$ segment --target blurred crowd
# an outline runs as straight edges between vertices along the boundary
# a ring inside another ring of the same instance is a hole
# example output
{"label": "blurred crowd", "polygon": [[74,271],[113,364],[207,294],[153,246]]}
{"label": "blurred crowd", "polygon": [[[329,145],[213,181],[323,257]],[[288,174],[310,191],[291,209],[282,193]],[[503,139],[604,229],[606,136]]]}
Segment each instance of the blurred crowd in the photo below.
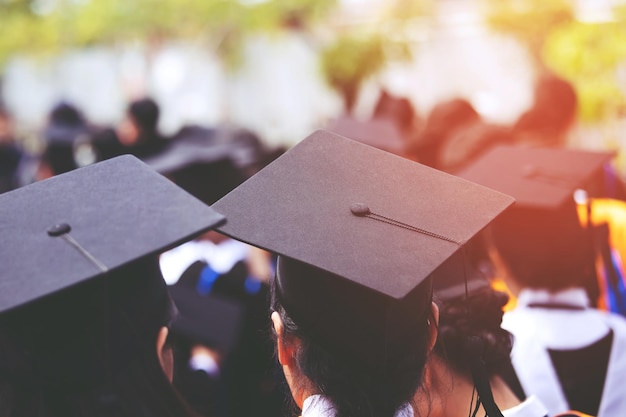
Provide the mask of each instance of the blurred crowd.
{"label": "blurred crowd", "polygon": [[[438,322],[439,339],[432,343],[425,386],[408,399],[416,416],[460,415],[468,412],[466,400],[477,388],[486,414],[496,417],[492,401],[502,409],[513,409],[531,398],[543,403],[532,416],[556,415],[572,409],[603,417],[622,415],[626,408],[616,375],[626,361],[621,339],[626,338],[626,297],[621,260],[626,254],[626,245],[620,238],[626,229],[626,186],[611,164],[603,164],[580,184],[571,184],[572,191],[583,187],[587,193],[567,204],[567,215],[561,205],[544,217],[534,212],[530,218],[520,197],[514,213],[503,217],[498,229],[479,237],[463,253],[490,284],[471,289],[467,277],[462,291],[452,298],[434,288],[438,310],[427,322]],[[160,255],[160,269],[182,318],[173,324],[170,338],[175,346],[173,384],[195,412],[204,416],[275,416],[284,414],[285,399],[295,392],[291,371],[305,365],[287,361],[271,336],[272,332],[281,340],[284,321],[297,323],[301,316],[290,317],[275,298],[270,310],[270,295],[277,266],[277,255],[211,230]],[[255,132],[232,126],[186,126],[169,137],[159,132],[159,104],[148,97],[128,103],[125,118],[115,127],[94,126],[73,103],[62,102],[51,109],[46,125],[40,133],[42,148],[37,154],[25,149],[14,131],[10,112],[0,107],[0,194],[130,153],[209,206],[272,164],[290,150],[268,147]],[[347,113],[319,128],[447,173],[481,183],[471,173],[475,165],[504,145],[522,152],[529,150],[569,151],[570,135],[577,122],[577,95],[570,82],[547,72],[537,77],[533,105],[509,126],[486,122],[467,99],[455,98],[436,104],[427,115],[418,115],[408,99],[382,91],[370,118],[360,120]],[[539,176],[554,184],[583,167],[553,159],[550,167],[526,172],[528,177]],[[464,344],[469,336],[484,337],[484,369],[479,376]],[[553,331],[555,342],[541,354],[534,352],[542,326]],[[554,228],[571,215],[583,230],[596,230],[591,246],[581,230],[569,233],[572,223]],[[554,369],[554,387],[547,384],[536,367]],[[508,172],[490,171],[490,181],[505,178]],[[314,381],[316,393],[326,394],[324,382]],[[306,336],[294,330],[295,339],[307,341]],[[268,319],[270,312],[281,312],[280,318]],[[541,195],[531,206],[541,209]],[[252,211],[256,201],[241,205]],[[304,403],[294,394],[298,411]],[[583,309],[590,315],[574,319]],[[577,340],[576,329],[586,335]],[[606,331],[604,317],[611,317]]]}
{"label": "blurred crowd", "polygon": [[[409,98],[393,95],[382,89],[370,117],[363,119],[346,114],[317,127],[329,130],[435,168],[452,173],[460,171],[488,149],[499,144],[516,144],[525,146],[568,147],[572,131],[576,128],[578,101],[573,85],[553,73],[545,73],[537,77],[533,104],[510,125],[494,124],[486,121],[467,99],[459,97],[437,103],[426,115],[417,114]],[[287,149],[268,148],[261,137],[254,132],[240,128],[223,126],[185,126],[169,137],[159,133],[159,104],[147,97],[129,103],[125,116],[116,126],[106,127],[96,126],[84,117],[80,109],[68,102],[59,102],[49,113],[46,125],[37,135],[41,145],[35,154],[20,148],[23,143],[16,135],[9,110],[0,106],[0,141],[2,154],[1,191],[7,191],[29,183],[123,154],[131,154],[145,161],[169,153],[177,142],[192,142],[205,149],[218,144],[229,144],[237,166],[247,177]],[[626,195],[620,188],[620,179],[616,176],[610,196],[623,199]]]}

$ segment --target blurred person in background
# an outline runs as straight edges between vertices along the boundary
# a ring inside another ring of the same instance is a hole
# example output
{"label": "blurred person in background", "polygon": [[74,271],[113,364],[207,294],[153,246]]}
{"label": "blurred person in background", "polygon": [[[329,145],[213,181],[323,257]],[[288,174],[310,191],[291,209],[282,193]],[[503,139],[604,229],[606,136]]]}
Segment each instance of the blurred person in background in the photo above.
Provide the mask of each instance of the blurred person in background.
{"label": "blurred person in background", "polygon": [[[266,315],[268,308],[269,279],[273,272],[273,261],[268,253],[213,231],[209,231],[195,239],[162,254],[159,262],[165,280],[179,291],[192,291],[199,304],[216,304],[215,298],[241,306],[242,313],[240,338],[228,348],[228,354],[215,354],[211,346],[200,345],[185,337],[176,358],[181,372],[175,380],[177,386],[198,412],[208,416],[209,410],[223,416],[246,416],[253,412],[258,416],[276,416],[280,411],[282,393],[279,389],[281,379],[277,375],[272,348],[266,336],[269,331]],[[206,204],[210,206],[245,180],[249,169],[255,166],[256,155],[248,155],[248,151],[255,149],[248,141],[239,141],[228,132],[189,127],[158,156],[146,159],[147,163]],[[203,368],[204,372],[196,372]]]}
{"label": "blurred person in background", "polygon": [[93,136],[93,147],[98,160],[105,160],[123,154],[131,154],[142,160],[156,155],[163,151],[168,143],[168,139],[159,132],[159,125],[160,109],[158,103],[151,98],[147,97],[130,102],[127,108],[125,117],[115,129],[110,128],[102,130]]}
{"label": "blurred person in background", "polygon": [[[513,360],[526,392],[537,395],[553,414],[570,409],[576,409],[591,415],[604,416],[621,415],[626,409],[620,378],[626,370],[626,322],[623,317],[591,308],[586,289],[587,279],[584,273],[587,268],[585,243],[588,238],[583,231],[568,234],[561,218],[547,217],[541,220],[514,213],[494,228],[495,244],[510,273],[507,282],[517,296],[517,307],[505,315],[503,326],[515,336]],[[567,216],[571,225],[579,221],[575,214]]]}
{"label": "blurred person in background", "polygon": [[442,164],[440,154],[442,149],[450,138],[455,134],[477,123],[481,122],[481,117],[468,100],[461,98],[457,98],[446,101],[440,102],[430,111],[422,129],[409,145],[408,150],[408,157],[419,162],[432,167],[440,169]]}
{"label": "blurred person in background", "polygon": [[[626,261],[626,246],[622,237],[626,232],[626,185],[612,164],[608,163],[602,167],[602,173],[589,191],[586,201],[579,206],[579,216],[584,225],[590,217],[592,226],[600,231],[602,227],[608,228],[607,237],[600,242],[604,249],[603,261],[599,268],[600,294],[598,305],[602,308],[626,316],[626,289],[624,261]],[[513,129],[514,141],[524,146],[539,147],[566,148],[570,147],[570,136],[577,123],[578,103],[577,93],[572,83],[556,74],[547,72],[540,75],[536,83],[533,106],[519,118]]]}
{"label": "blurred person in background", "polygon": [[[200,294],[193,288],[188,288],[178,283],[168,289],[178,309],[178,314],[171,327],[171,340],[174,347],[174,385],[191,408],[200,415],[212,417],[237,415],[229,405],[230,387],[225,384],[223,378],[229,373],[232,362],[239,360],[232,354],[240,347],[245,306],[241,302],[215,294]],[[240,398],[247,398],[251,401],[255,401],[255,406],[259,408],[258,414],[264,415],[263,404],[258,403],[241,386],[233,388],[240,394]]]}
{"label": "blurred person in background", "polygon": [[70,103],[66,102],[61,102],[54,106],[49,115],[47,123],[42,133],[45,148],[40,160],[40,166],[37,175],[37,179],[43,179],[76,169],[79,165],[76,156],[76,149],[83,143],[88,142],[92,130],[82,113],[77,107]]}
{"label": "blurred person in background", "polygon": [[[544,72],[539,75],[535,84],[533,105],[521,115],[513,126],[511,132],[514,142],[522,146],[537,147],[543,147],[566,148],[570,147],[570,137],[578,121],[578,97],[574,85],[564,78],[550,72]],[[611,165],[606,165],[605,170],[605,181],[601,196],[611,198],[626,200],[626,187],[616,171]]]}
{"label": "blurred person in background", "polygon": [[491,239],[504,270],[499,273],[517,299],[516,307],[504,315],[502,327],[512,333],[515,338],[512,354],[513,364],[525,393],[537,396],[552,415],[572,409],[594,416],[614,416],[626,413],[626,403],[620,378],[626,371],[626,321],[624,317],[595,309],[592,303],[599,294],[595,267],[597,230],[580,223],[574,191],[594,183],[611,157],[610,153],[545,148],[501,146],[492,149],[460,173],[462,177],[513,196],[517,203],[493,223],[491,230]]}
{"label": "blurred person in background", "polygon": [[373,119],[379,118],[388,119],[394,122],[396,126],[401,133],[407,143],[415,136],[420,124],[420,120],[411,101],[408,98],[395,96],[383,89],[375,106],[372,116]]}
{"label": "blurred person in background", "polygon": [[18,171],[23,156],[23,152],[18,146],[16,142],[15,132],[13,122],[11,115],[7,109],[0,105],[0,193],[12,190],[19,186]]}
{"label": "blurred person in background", "polygon": [[54,417],[112,416],[179,417],[193,415],[171,385],[173,374],[172,348],[169,335],[176,311],[159,270],[158,253],[179,242],[204,232],[225,219],[132,156],[124,156],[73,171],[0,195],[1,231],[4,237],[0,254],[0,280],[3,290],[0,294],[0,414],[4,416]]}
{"label": "blurred person in background", "polygon": [[516,137],[516,142],[521,144],[538,146],[563,147],[567,146],[571,132],[577,121],[578,107],[577,95],[573,84],[553,73],[541,73],[535,84],[533,105],[519,117],[513,127],[513,133]]}

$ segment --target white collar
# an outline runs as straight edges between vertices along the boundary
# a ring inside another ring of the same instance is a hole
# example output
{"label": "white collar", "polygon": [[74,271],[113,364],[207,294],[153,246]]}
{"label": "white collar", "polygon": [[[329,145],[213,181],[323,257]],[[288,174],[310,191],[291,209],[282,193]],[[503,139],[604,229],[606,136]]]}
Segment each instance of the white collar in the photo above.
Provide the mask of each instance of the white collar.
{"label": "white collar", "polygon": [[531,304],[535,303],[554,304],[565,304],[573,306],[586,308],[590,306],[590,303],[587,294],[583,288],[571,288],[554,292],[550,292],[544,289],[523,289],[519,294],[517,301],[517,305],[521,307],[527,307]]}
{"label": "white collar", "polygon": [[503,417],[544,417],[548,415],[548,411],[545,406],[541,403],[537,397],[532,395],[527,398],[523,402],[516,406],[502,411]]}
{"label": "white collar", "polygon": [[[304,400],[302,410],[302,417],[335,417],[334,407],[331,401],[327,398],[321,395],[312,395]],[[395,414],[394,417],[412,417],[414,416],[412,407],[407,403],[402,406]]]}
{"label": "white collar", "polygon": [[[588,345],[605,336],[610,332],[602,313],[589,307],[589,300],[584,289],[580,288],[573,288],[552,293],[545,290],[526,289],[520,292],[516,308],[504,314],[501,327],[513,334],[516,340],[513,347],[513,355],[518,350],[518,346],[525,341],[533,345],[554,349],[577,349]],[[582,309],[578,312],[564,309],[551,309],[533,308],[532,304],[563,304]]]}

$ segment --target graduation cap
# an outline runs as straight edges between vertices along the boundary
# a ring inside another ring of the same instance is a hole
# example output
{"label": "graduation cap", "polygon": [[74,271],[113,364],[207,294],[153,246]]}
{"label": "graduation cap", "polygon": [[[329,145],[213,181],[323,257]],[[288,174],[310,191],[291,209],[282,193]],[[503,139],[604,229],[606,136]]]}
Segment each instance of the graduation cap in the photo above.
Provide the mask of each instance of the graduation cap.
{"label": "graduation cap", "polygon": [[172,324],[172,332],[192,342],[216,349],[224,353],[229,353],[235,348],[241,335],[244,311],[242,303],[225,298],[212,295],[201,295],[193,289],[178,285],[169,286],[170,293],[178,309],[178,315]]}
{"label": "graduation cap", "polygon": [[327,131],[317,131],[287,152],[212,206],[229,218],[218,230],[227,235],[278,254],[277,277],[278,297],[290,316],[330,348],[361,364],[376,367],[386,360],[393,360],[393,346],[402,344],[407,328],[429,311],[432,290],[430,282],[442,272],[464,274],[463,245],[514,201],[510,197]]}
{"label": "graduation cap", "polygon": [[[224,217],[187,193],[134,157],[126,155],[86,167],[0,195],[0,230],[4,237],[0,253],[0,319],[12,329],[13,340],[31,346],[41,344],[47,359],[41,360],[48,367],[73,365],[65,369],[53,369],[47,375],[52,378],[59,371],[58,378],[73,379],[68,375],[74,372],[81,377],[73,378],[77,383],[102,374],[101,364],[92,357],[81,357],[81,350],[74,347],[96,342],[90,339],[109,334],[100,327],[109,315],[122,314],[126,318],[110,326],[113,332],[102,341],[107,345],[117,343],[117,348],[110,347],[113,359],[105,366],[131,355],[133,342],[154,313],[155,305],[167,299],[166,287],[158,268],[157,254],[194,237],[223,221]],[[46,340],[55,340],[53,348]]]}
{"label": "graduation cap", "polygon": [[578,218],[574,194],[577,189],[588,189],[591,195],[602,178],[603,168],[614,155],[610,152],[596,152],[547,148],[527,148],[512,146],[500,146],[492,149],[457,175],[513,196],[516,200],[516,206],[494,223],[493,235],[496,245],[519,280],[535,287],[557,287],[557,279],[566,277],[573,286],[576,280],[595,281],[591,238],[582,227]]}
{"label": "graduation cap", "polygon": [[516,146],[496,146],[465,169],[457,173],[458,176],[510,195],[516,199],[516,207],[535,208],[550,210],[557,209],[571,199],[576,189],[592,186],[592,182],[614,155],[614,152],[596,152],[577,150],[546,148],[527,148]]}
{"label": "graduation cap", "polygon": [[368,120],[360,120],[350,117],[343,116],[330,123],[326,128],[327,130],[367,145],[399,155],[403,155],[406,149],[406,143],[400,131],[391,119],[383,118],[375,118]]}

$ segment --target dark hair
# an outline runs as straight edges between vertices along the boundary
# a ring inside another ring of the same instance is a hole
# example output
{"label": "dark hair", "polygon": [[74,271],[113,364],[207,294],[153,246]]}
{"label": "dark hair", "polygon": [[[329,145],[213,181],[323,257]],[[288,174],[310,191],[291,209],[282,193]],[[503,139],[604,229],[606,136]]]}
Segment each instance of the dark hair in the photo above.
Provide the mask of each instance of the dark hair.
{"label": "dark hair", "polygon": [[577,215],[575,204],[573,200],[559,209],[552,210],[514,207],[497,219],[492,226],[492,236],[494,244],[516,282],[523,287],[547,289],[553,291],[581,285],[594,275],[594,259],[591,237],[587,230],[580,225]]}
{"label": "dark hair", "polygon": [[460,129],[465,128],[481,121],[481,117],[468,100],[460,98],[450,100],[439,103],[432,109],[427,118],[424,127],[411,147],[410,152],[416,156],[418,161],[432,167],[439,168],[440,156],[441,149],[454,133]]}
{"label": "dark hair", "polygon": [[147,133],[156,132],[160,113],[158,104],[152,98],[144,98],[144,99],[133,101],[128,108],[128,113],[142,132]]}
{"label": "dark hair", "polygon": [[61,102],[54,107],[50,113],[48,123],[42,133],[46,146],[41,158],[50,168],[55,176],[56,175],[70,171],[78,167],[75,157],[74,147],[80,140],[86,140],[89,136],[89,128],[86,120],[78,108],[69,103]]}
{"label": "dark hair", "polygon": [[66,126],[82,126],[86,124],[85,120],[82,114],[77,107],[72,104],[65,102],[59,102],[51,111],[49,117],[49,124],[53,125]]}
{"label": "dark hair", "polygon": [[279,313],[284,325],[284,339],[297,338],[300,343],[295,357],[298,368],[313,386],[315,391],[329,399],[333,403],[337,417],[391,417],[404,404],[409,403],[420,385],[423,371],[427,358],[429,339],[429,326],[428,321],[432,316],[431,309],[427,307],[423,317],[416,321],[411,331],[407,332],[393,360],[388,362],[386,371],[383,375],[375,371],[371,367],[361,366],[352,359],[325,345],[311,335],[289,315],[278,299],[276,278],[271,281],[271,309]]}
{"label": "dark hair", "polygon": [[17,415],[25,417],[90,416],[184,416],[190,414],[186,406],[179,398],[164,372],[156,352],[156,340],[159,329],[171,322],[175,309],[164,286],[149,284],[158,268],[156,259],[125,266],[94,282],[89,281],[62,293],[49,297],[0,316],[0,415]]}
{"label": "dark hair", "polygon": [[503,315],[503,308],[508,301],[508,295],[485,286],[483,289],[472,292],[467,299],[463,296],[444,301],[436,301],[440,308],[439,329],[438,337],[434,350],[437,355],[444,359],[450,368],[461,374],[472,377],[470,365],[472,353],[468,344],[469,338],[473,336],[479,337],[483,342],[484,349],[483,356],[486,371],[489,376],[496,375],[510,360],[510,353],[512,346],[512,337],[510,333],[500,327]]}
{"label": "dark hair", "polygon": [[385,90],[383,90],[380,95],[373,112],[373,117],[391,118],[394,122],[402,131],[407,132],[413,127],[416,117],[415,109],[409,99],[405,97],[397,97],[390,94]]}
{"label": "dark hair", "polygon": [[532,108],[521,115],[513,128],[522,141],[527,139],[543,141],[545,145],[560,144],[555,142],[561,140],[569,125],[576,119],[578,103],[576,90],[570,82],[554,74],[549,73],[541,75],[536,84],[534,102]]}

